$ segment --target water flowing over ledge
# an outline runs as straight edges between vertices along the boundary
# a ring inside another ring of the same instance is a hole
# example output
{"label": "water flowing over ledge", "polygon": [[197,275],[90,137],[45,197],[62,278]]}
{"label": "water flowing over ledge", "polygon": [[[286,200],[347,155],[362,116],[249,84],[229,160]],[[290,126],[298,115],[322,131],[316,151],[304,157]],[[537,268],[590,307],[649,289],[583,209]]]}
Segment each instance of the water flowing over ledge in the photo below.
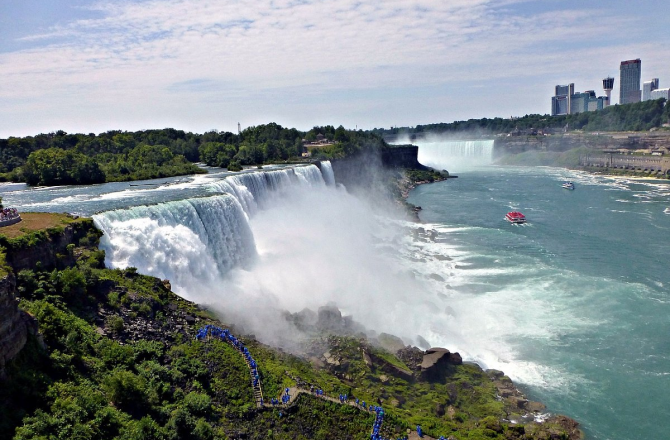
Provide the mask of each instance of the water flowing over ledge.
{"label": "water flowing over ledge", "polygon": [[163,278],[170,279],[179,291],[213,283],[235,267],[247,268],[257,255],[254,237],[248,219],[271,200],[296,187],[325,187],[327,180],[331,186],[334,182],[331,168],[328,174],[329,162],[325,168],[326,180],[319,169],[314,165],[271,171],[263,171],[230,176],[209,184],[210,190],[224,194],[208,197],[200,197],[105,212],[94,216],[95,225],[105,233],[99,246],[106,251],[107,265],[117,268],[135,267],[139,270]]}
{"label": "water flowing over ledge", "polygon": [[452,171],[456,171],[460,167],[492,164],[493,160],[494,140],[477,140],[475,141],[434,141],[418,142],[419,148],[418,158],[419,162],[425,165],[440,169],[446,168]]}

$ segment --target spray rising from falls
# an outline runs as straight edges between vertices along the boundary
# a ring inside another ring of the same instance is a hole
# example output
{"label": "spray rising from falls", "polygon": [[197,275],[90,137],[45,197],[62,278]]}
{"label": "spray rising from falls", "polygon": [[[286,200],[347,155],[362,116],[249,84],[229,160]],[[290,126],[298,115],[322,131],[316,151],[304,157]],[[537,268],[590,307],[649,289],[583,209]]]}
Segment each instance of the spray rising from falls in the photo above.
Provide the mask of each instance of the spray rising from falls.
{"label": "spray rising from falls", "polygon": [[[514,329],[514,320],[498,316],[501,305],[483,301],[472,306],[472,296],[456,291],[444,282],[458,279],[457,253],[433,234],[422,235],[423,226],[389,219],[389,212],[378,212],[379,208],[334,186],[330,164],[323,161],[320,171],[316,166],[241,174],[210,183],[210,190],[225,194],[107,212],[94,216],[96,223],[105,233],[100,246],[105,250],[108,266],[120,268],[134,266],[141,272],[170,280],[174,290],[186,298],[209,306],[220,313],[225,321],[241,326],[264,342],[290,348],[302,335],[286,317],[284,310],[295,314],[306,308],[314,310],[331,302],[366,328],[401,336],[409,343],[429,348],[417,335],[423,336],[431,344],[458,350],[466,359],[483,360],[486,365],[497,366],[501,359],[514,361],[514,350],[492,332],[481,324],[487,320]],[[418,245],[412,231],[423,237]]]}
{"label": "spray rising from falls", "polygon": [[493,160],[493,156],[494,140],[478,140],[476,141],[426,141],[428,142],[417,141],[419,148],[418,158],[419,162],[425,165],[440,169],[445,169],[453,170],[455,165],[458,168],[471,166],[486,165],[491,164]]}
{"label": "spray rising from falls", "polygon": [[237,199],[229,195],[212,196],[107,212],[93,216],[96,226],[104,232],[100,245],[106,252],[107,265],[116,268],[136,267],[140,272],[172,280],[178,292],[187,294],[185,287],[213,281],[237,266],[248,266],[256,255],[254,239],[245,213]]}
{"label": "spray rising from falls", "polygon": [[264,172],[247,173],[228,177],[210,184],[212,191],[226,194],[209,197],[197,198],[105,212],[94,216],[95,223],[104,233],[100,246],[106,251],[106,265],[117,268],[135,267],[141,272],[171,280],[174,290],[188,298],[194,298],[194,292],[201,286],[213,285],[235,267],[249,268],[257,255],[256,245],[248,219],[272,199],[293,188],[302,186],[311,187],[326,187],[318,167],[312,165],[295,168]]}

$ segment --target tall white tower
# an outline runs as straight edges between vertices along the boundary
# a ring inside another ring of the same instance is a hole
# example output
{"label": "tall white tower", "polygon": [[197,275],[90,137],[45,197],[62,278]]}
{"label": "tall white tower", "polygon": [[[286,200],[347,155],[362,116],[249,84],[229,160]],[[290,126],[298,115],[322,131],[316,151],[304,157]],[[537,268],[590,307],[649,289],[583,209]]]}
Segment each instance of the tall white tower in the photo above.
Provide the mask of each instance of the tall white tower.
{"label": "tall white tower", "polygon": [[611,92],[613,88],[614,82],[614,78],[612,77],[608,77],[604,79],[603,80],[603,88],[605,92],[607,98],[607,102],[604,106],[609,106],[611,102]]}

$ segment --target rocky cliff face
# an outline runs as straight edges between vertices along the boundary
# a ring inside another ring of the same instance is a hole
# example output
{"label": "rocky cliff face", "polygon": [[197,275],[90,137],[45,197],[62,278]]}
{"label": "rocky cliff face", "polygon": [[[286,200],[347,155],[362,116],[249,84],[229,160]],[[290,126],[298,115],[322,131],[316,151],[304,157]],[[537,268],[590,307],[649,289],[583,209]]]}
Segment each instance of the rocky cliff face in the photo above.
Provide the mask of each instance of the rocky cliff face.
{"label": "rocky cliff face", "polygon": [[42,234],[28,244],[9,246],[6,250],[6,261],[13,271],[4,276],[0,277],[0,380],[5,374],[4,367],[6,362],[14,358],[24,346],[29,334],[37,335],[37,324],[31,316],[19,310],[15,292],[15,279],[14,274],[24,269],[33,269],[39,261],[44,269],[68,266],[74,264],[74,257],[68,253],[67,246],[86,236],[93,228],[92,222],[82,222],[65,226],[62,231]]}
{"label": "rocky cliff face", "polygon": [[544,151],[563,152],[573,149],[583,147],[598,150],[605,150],[626,149],[630,150],[643,149],[670,149],[670,136],[665,133],[643,133],[593,134],[569,133],[562,135],[540,136],[518,136],[500,137],[495,140],[494,153],[497,156],[522,153],[526,151]]}
{"label": "rocky cliff face", "polygon": [[385,195],[390,199],[394,198],[389,192],[389,181],[396,179],[400,169],[415,169],[424,170],[428,168],[418,162],[418,147],[410,145],[395,146],[382,150],[364,152],[342,159],[338,159],[331,161],[337,183],[341,183],[354,192],[361,189],[368,193]]}
{"label": "rocky cliff face", "polygon": [[76,244],[79,240],[87,235],[91,230],[95,231],[91,222],[83,222],[81,223],[76,223],[65,226],[62,231],[55,233],[45,233],[43,239],[36,240],[31,245],[23,246],[17,246],[7,250],[7,262],[13,269],[15,273],[25,269],[33,269],[39,261],[43,269],[47,269],[70,266],[75,263],[73,256],[69,255],[67,248],[68,244]]}
{"label": "rocky cliff face", "polygon": [[26,342],[29,328],[33,329],[30,318],[18,309],[17,302],[14,293],[15,285],[14,275],[10,274],[0,279],[0,379],[4,378],[4,369],[6,362],[10,360],[22,349]]}

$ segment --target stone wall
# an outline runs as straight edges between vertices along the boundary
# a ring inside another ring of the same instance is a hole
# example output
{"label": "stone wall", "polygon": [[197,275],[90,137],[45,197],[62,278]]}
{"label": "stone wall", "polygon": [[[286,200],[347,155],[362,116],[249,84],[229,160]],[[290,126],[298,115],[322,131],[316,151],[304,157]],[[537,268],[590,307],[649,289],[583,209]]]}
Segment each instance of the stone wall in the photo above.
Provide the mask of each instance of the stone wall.
{"label": "stone wall", "polygon": [[518,154],[527,151],[543,151],[564,152],[571,149],[584,147],[596,150],[617,150],[621,149],[630,150],[646,149],[644,150],[670,149],[670,133],[660,132],[662,133],[612,133],[596,134],[572,133],[544,136],[512,136],[496,137],[494,147],[494,155],[498,157],[504,154]]}

